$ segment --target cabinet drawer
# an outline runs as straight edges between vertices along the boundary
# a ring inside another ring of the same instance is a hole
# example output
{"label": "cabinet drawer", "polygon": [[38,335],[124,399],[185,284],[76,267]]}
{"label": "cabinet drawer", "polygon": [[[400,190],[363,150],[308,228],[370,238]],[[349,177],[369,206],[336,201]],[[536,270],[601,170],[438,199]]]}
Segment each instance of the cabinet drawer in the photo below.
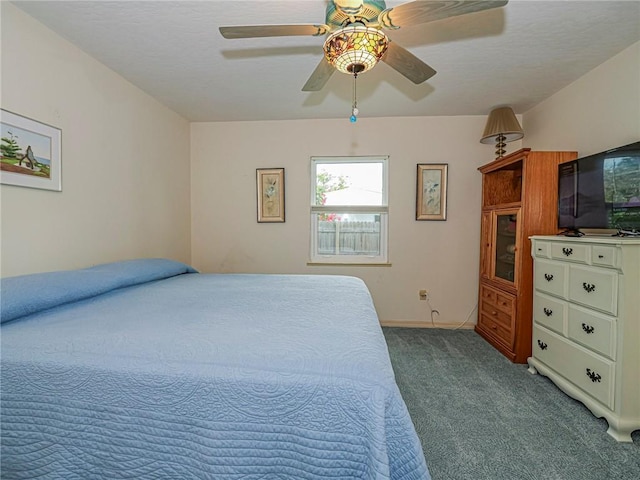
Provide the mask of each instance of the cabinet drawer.
{"label": "cabinet drawer", "polygon": [[551,247],[551,258],[556,259],[588,264],[590,255],[590,246],[588,245],[571,243],[553,243]]}
{"label": "cabinet drawer", "polygon": [[602,266],[615,268],[617,265],[617,261],[616,248],[611,246],[595,245],[592,248],[592,264]]}
{"label": "cabinet drawer", "polygon": [[613,315],[617,315],[617,298],[618,276],[616,272],[602,269],[576,266],[572,265],[569,272],[569,299],[573,302],[588,306]]}
{"label": "cabinet drawer", "polygon": [[573,343],[542,327],[534,326],[533,337],[533,355],[579,388],[611,409],[613,409],[614,395],[614,363],[587,350]]}
{"label": "cabinet drawer", "polygon": [[514,296],[485,285],[481,285],[480,297],[484,303],[493,305],[497,309],[512,316],[515,303],[515,298]]}
{"label": "cabinet drawer", "polygon": [[505,325],[494,317],[487,315],[482,310],[479,319],[479,324],[482,329],[489,332],[504,343],[510,349],[513,347],[514,329]]}
{"label": "cabinet drawer", "polygon": [[536,258],[534,266],[534,285],[536,289],[563,298],[567,298],[568,272],[569,265]]}
{"label": "cabinet drawer", "polygon": [[615,361],[615,336],[616,318],[602,314],[574,305],[570,305],[568,316],[568,337],[588,348],[604,355]]}
{"label": "cabinet drawer", "polygon": [[512,330],[513,322],[513,317],[511,313],[507,313],[497,308],[493,305],[489,303],[483,301],[481,304],[481,310],[482,314],[490,318],[495,322],[500,323],[502,326],[510,331]]}
{"label": "cabinet drawer", "polygon": [[543,325],[561,334],[566,333],[566,323],[568,307],[568,302],[549,296],[539,292],[535,292],[533,303],[533,318],[536,323]]}

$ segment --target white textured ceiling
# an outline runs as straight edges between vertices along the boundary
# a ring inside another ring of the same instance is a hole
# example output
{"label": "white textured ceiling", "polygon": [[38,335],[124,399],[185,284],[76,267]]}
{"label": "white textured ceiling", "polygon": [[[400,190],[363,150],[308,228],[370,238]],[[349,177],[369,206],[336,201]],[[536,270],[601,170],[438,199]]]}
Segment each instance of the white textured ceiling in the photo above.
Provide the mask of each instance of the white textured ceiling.
{"label": "white textured ceiling", "polygon": [[[217,27],[225,25],[324,23],[325,0],[199,1],[128,1],[15,1],[14,4],[190,121],[218,121],[347,118],[350,114],[353,79],[348,75],[335,73],[320,92],[301,92],[301,88],[321,59],[323,38],[300,37],[224,40]],[[640,39],[640,1],[554,1],[512,0],[504,7],[388,32],[388,36],[434,68],[439,73],[421,85],[415,85],[383,63],[357,78],[358,104],[361,117],[483,115],[496,105],[508,104],[521,114]],[[389,7],[405,2],[387,1]]]}

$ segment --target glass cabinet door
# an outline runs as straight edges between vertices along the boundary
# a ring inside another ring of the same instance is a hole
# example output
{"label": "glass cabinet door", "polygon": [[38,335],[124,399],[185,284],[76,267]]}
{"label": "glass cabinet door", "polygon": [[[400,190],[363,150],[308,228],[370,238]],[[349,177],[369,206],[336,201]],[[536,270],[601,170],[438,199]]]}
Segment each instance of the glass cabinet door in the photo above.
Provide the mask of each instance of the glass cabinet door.
{"label": "glass cabinet door", "polygon": [[495,212],[494,223],[494,240],[493,245],[494,277],[513,283],[516,277],[516,241],[518,229],[518,210],[510,210],[512,211]]}

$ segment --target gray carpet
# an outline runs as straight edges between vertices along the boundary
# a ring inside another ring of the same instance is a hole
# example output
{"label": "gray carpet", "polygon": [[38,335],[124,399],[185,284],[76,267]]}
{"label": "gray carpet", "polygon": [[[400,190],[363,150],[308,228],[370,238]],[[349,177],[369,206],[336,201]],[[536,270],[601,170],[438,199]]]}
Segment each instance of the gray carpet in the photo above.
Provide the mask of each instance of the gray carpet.
{"label": "gray carpet", "polygon": [[605,420],[594,417],[583,405],[564,394],[546,377],[528,374],[526,365],[512,364],[472,330],[459,330],[383,328],[397,381],[420,437],[433,480],[592,480],[640,480],[640,431],[633,433],[634,443],[619,443],[606,434],[607,424]]}

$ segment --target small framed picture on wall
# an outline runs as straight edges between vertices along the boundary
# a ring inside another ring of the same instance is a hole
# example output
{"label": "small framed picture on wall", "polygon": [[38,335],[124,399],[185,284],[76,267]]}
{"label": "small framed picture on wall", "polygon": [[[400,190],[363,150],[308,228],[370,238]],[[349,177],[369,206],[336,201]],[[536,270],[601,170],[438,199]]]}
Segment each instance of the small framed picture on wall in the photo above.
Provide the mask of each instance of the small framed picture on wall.
{"label": "small framed picture on wall", "polygon": [[285,197],[284,174],[284,168],[258,168],[256,171],[257,195],[257,219],[258,223],[278,223],[285,222]]}
{"label": "small framed picture on wall", "polygon": [[446,220],[447,204],[447,186],[448,164],[417,164],[417,171],[416,220]]}

